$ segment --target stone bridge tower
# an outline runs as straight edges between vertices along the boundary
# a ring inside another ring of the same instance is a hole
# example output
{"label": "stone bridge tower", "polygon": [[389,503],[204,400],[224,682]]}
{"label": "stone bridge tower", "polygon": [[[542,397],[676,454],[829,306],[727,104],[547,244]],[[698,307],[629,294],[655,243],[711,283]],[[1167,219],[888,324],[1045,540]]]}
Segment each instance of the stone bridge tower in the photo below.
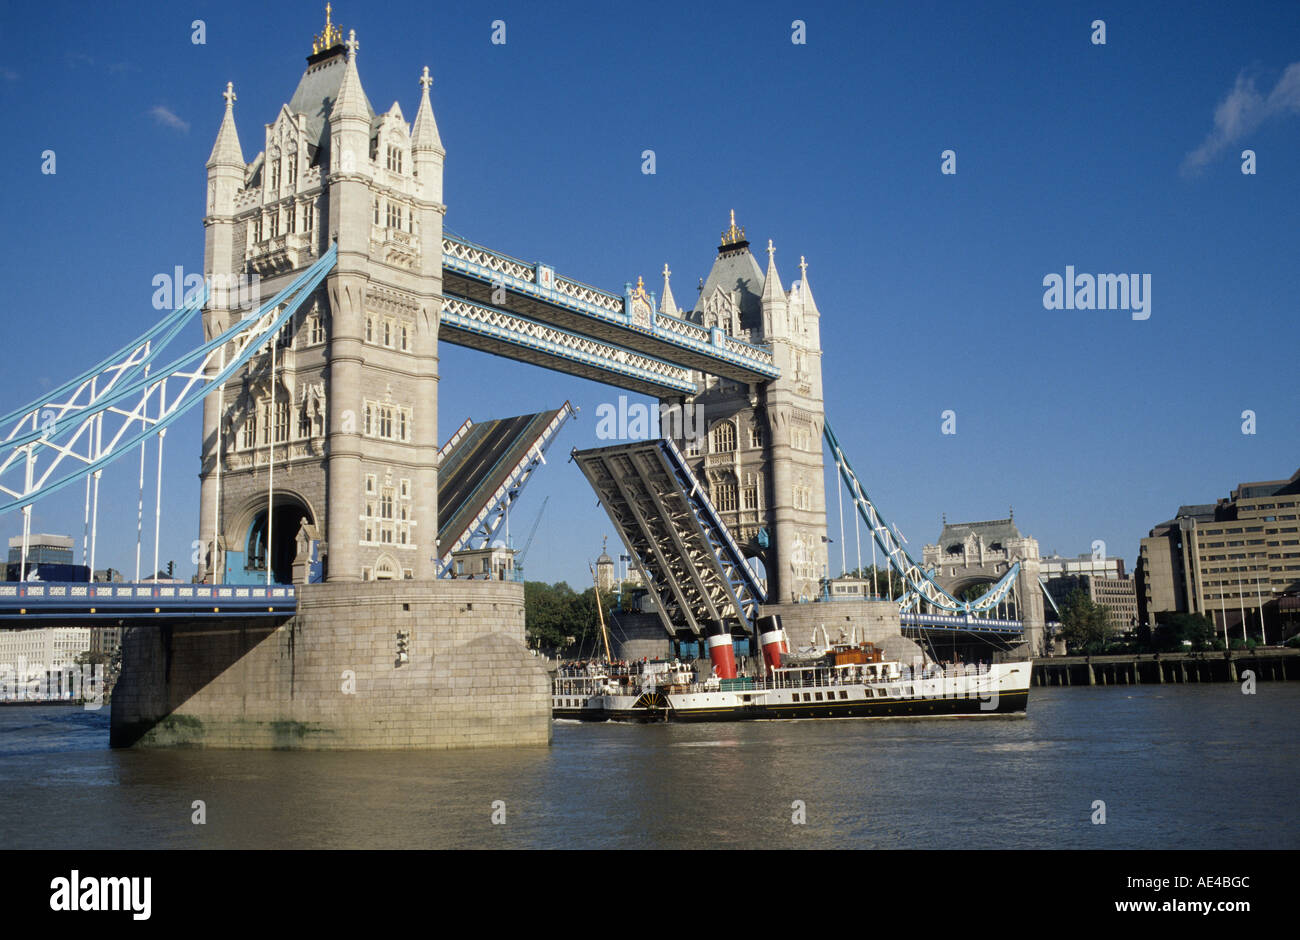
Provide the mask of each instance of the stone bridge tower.
{"label": "stone bridge tower", "polygon": [[1006,519],[944,525],[937,543],[923,546],[923,565],[935,572],[935,579],[947,592],[956,595],[967,588],[995,583],[1018,561],[1021,566],[1011,596],[1015,616],[1025,624],[1025,638],[1033,655],[1041,655],[1045,628],[1045,613],[1040,574],[1040,555],[1037,539],[1021,534],[1011,515]]}
{"label": "stone bridge tower", "polygon": [[[708,485],[710,498],[746,554],[763,561],[770,604],[816,599],[827,570],[826,518],[822,436],[824,421],[819,314],[807,277],[807,266],[801,258],[800,277],[787,292],[782,286],[775,263],[775,250],[769,240],[766,274],[761,270],[733,213],[693,311],[679,311],[672,294],[667,267],[660,313],[682,317],[749,343],[769,344],[782,377],[766,384],[744,384],[714,376],[695,375],[702,390],[690,399],[661,403],[685,405],[684,418],[677,427],[665,420],[663,434],[674,437],[699,478]],[[702,423],[692,420],[702,411]]]}
{"label": "stone bridge tower", "polygon": [[264,150],[246,163],[235,126],[233,89],[227,88],[225,113],[207,168],[205,274],[255,280],[253,295],[216,297],[204,313],[208,338],[273,296],[336,241],[338,262],[325,283],[278,339],[273,359],[262,353],[204,405],[201,524],[206,579],[262,582],[269,565],[275,581],[289,581],[303,533],[320,540],[329,581],[433,578],[437,524],[437,337],[442,285],[443,171],[445,153],[430,104],[427,67],[413,127],[407,124],[396,101],[384,114],[374,111],[359,79],[355,33],[346,42],[328,17],[296,89],[265,129]]}

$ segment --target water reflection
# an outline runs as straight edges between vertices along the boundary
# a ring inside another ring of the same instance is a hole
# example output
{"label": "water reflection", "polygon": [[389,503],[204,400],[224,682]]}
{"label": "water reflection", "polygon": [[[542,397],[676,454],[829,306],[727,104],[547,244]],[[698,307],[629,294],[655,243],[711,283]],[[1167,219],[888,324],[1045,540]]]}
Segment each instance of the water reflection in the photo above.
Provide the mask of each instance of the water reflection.
{"label": "water reflection", "polygon": [[[970,721],[820,721],[690,725],[556,724],[553,747],[461,752],[112,751],[106,747],[108,715],[67,708],[0,708],[0,841],[11,847],[379,848],[788,847],[877,848],[902,847],[1295,848],[1300,841],[1295,804],[1276,798],[1289,790],[1298,767],[1289,721],[1300,702],[1300,690],[1293,684],[1262,684],[1254,697],[1227,685],[1103,694],[1091,690],[1037,689],[1027,717]],[[1206,806],[1233,806],[1233,826],[1207,825]],[[1092,826],[1089,807],[1098,798],[1108,803],[1108,824]],[[203,801],[207,825],[192,824],[193,803]],[[494,804],[504,809],[504,824],[493,824]]]}

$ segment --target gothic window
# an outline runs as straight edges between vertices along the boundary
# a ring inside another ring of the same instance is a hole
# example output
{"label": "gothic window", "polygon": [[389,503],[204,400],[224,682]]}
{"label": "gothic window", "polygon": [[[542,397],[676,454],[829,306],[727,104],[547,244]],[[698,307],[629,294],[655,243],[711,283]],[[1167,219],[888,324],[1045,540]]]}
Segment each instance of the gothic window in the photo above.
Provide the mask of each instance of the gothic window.
{"label": "gothic window", "polygon": [[263,221],[260,215],[255,219],[253,221],[253,236],[252,240],[255,244],[260,243],[263,239]]}
{"label": "gothic window", "polygon": [[380,202],[377,196],[373,200],[373,224],[378,225],[380,224]]}
{"label": "gothic window", "polygon": [[757,488],[752,486],[744,487],[743,494],[743,508],[747,510],[756,510],[758,507]]}
{"label": "gothic window", "polygon": [[731,512],[736,510],[736,487],[734,483],[719,483],[716,487],[716,508],[721,512]]}
{"label": "gothic window", "polygon": [[281,162],[278,157],[271,162],[270,183],[270,188],[277,191],[280,187],[280,182]]}
{"label": "gothic window", "polygon": [[275,440],[277,443],[287,441],[289,432],[290,414],[289,402],[282,400],[276,402],[275,411]]}
{"label": "gothic window", "polygon": [[402,172],[402,152],[400,147],[389,145],[387,148],[387,153],[386,166],[388,170],[400,173]]}
{"label": "gothic window", "polygon": [[385,488],[382,494],[380,502],[380,518],[386,520],[392,520],[394,517],[394,500],[392,488]]}
{"label": "gothic window", "polygon": [[279,210],[272,210],[269,214],[269,234],[272,239],[276,238],[279,234]]}
{"label": "gothic window", "polygon": [[365,323],[365,342],[373,342],[374,326],[374,318],[367,316]]}
{"label": "gothic window", "polygon": [[364,412],[365,416],[364,435],[397,441],[410,442],[411,409],[389,404],[366,402]]}
{"label": "gothic window", "polygon": [[297,152],[290,154],[288,161],[288,181],[291,187],[296,185],[298,176],[298,163]]}
{"label": "gothic window", "polygon": [[400,497],[403,499],[410,499],[410,479],[402,479],[399,484],[400,488]]}
{"label": "gothic window", "polygon": [[400,347],[402,351],[407,351],[408,347],[408,328],[404,323],[400,328]]}
{"label": "gothic window", "polygon": [[294,234],[296,230],[296,206],[291,204],[287,207],[286,214],[286,234]]}
{"label": "gothic window", "polygon": [[309,202],[304,204],[303,221],[303,232],[310,234],[313,228],[314,216],[314,206]]}
{"label": "gothic window", "polygon": [[375,492],[376,484],[376,476],[373,474],[366,474],[366,493],[371,494]]}
{"label": "gothic window", "polygon": [[386,318],[383,323],[383,329],[382,333],[383,337],[383,345],[391,348],[392,344],[392,338],[393,322]]}
{"label": "gothic window", "polygon": [[735,425],[728,421],[723,421],[714,428],[713,433],[712,449],[714,453],[727,453],[736,450],[736,434]]}
{"label": "gothic window", "polygon": [[245,448],[253,448],[256,443],[256,423],[254,415],[249,415],[243,425],[242,446]]}
{"label": "gothic window", "polygon": [[309,437],[311,433],[311,423],[308,403],[304,400],[299,409],[298,437],[303,438]]}
{"label": "gothic window", "polygon": [[308,321],[308,325],[309,343],[313,345],[323,343],[325,339],[323,321],[319,315],[312,315]]}
{"label": "gothic window", "polygon": [[750,428],[751,447],[760,449],[763,445],[763,436],[762,427],[755,425]]}
{"label": "gothic window", "polygon": [[401,229],[402,210],[401,206],[390,201],[386,207],[386,217],[387,227],[397,229]]}

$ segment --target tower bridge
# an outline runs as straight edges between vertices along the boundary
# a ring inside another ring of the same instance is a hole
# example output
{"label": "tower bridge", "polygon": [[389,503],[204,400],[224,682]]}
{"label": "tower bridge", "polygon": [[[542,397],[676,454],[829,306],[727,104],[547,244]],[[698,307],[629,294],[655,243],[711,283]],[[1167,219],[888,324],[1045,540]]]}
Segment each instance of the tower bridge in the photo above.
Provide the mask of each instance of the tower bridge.
{"label": "tower bridge", "polygon": [[[854,507],[910,590],[902,605],[915,624],[943,630],[996,607],[1022,569],[1003,575],[975,602],[954,597],[938,574],[908,558],[856,478],[824,418],[819,310],[801,257],[798,278],[784,287],[770,240],[761,268],[733,211],[693,310],[678,308],[665,265],[661,292],[628,282],[621,293],[595,288],[539,262],[522,261],[444,230],[443,149],[425,67],[412,124],[397,105],[377,113],[362,87],[356,34],[345,40],[328,15],[295,90],[263,128],[260,152],[248,161],[236,125],[232,82],[207,167],[204,274],[233,283],[256,273],[269,300],[249,310],[242,295],[205,290],[106,361],[0,420],[0,509],[22,509],[27,534],[32,504],[74,484],[84,484],[92,561],[100,473],[107,464],[153,440],[160,450],[168,426],[187,410],[201,408],[200,589],[162,604],[136,584],[115,612],[137,624],[213,600],[197,591],[294,581],[267,613],[295,612],[284,624],[194,624],[128,633],[123,684],[114,702],[114,742],[330,747],[451,746],[549,741],[546,677],[524,649],[522,584],[448,581],[450,552],[467,539],[492,537],[569,408],[480,427],[466,424],[440,446],[437,433],[438,341],[446,341],[657,397],[664,406],[693,406],[704,415],[703,436],[683,424],[654,449],[585,459],[582,465],[641,566],[666,602],[668,629],[749,631],[759,605],[814,608],[828,570],[823,438]],[[0,619],[11,624],[32,612],[93,616],[94,598],[27,591],[0,599]],[[187,324],[201,318],[205,342],[174,359],[162,354]],[[354,692],[337,693],[340,673],[353,675]],[[482,471],[471,479],[455,476],[471,463]]]}

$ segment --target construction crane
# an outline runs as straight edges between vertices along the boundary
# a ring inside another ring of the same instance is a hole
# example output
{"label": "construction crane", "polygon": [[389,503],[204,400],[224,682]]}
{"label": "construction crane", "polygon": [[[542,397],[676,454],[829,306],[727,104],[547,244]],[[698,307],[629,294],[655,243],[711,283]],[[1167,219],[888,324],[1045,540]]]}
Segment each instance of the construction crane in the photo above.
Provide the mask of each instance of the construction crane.
{"label": "construction crane", "polygon": [[530,532],[523,549],[516,554],[515,559],[515,569],[521,571],[523,566],[520,562],[529,549],[534,539],[550,497],[548,495],[544,500],[537,516],[530,530]]}

